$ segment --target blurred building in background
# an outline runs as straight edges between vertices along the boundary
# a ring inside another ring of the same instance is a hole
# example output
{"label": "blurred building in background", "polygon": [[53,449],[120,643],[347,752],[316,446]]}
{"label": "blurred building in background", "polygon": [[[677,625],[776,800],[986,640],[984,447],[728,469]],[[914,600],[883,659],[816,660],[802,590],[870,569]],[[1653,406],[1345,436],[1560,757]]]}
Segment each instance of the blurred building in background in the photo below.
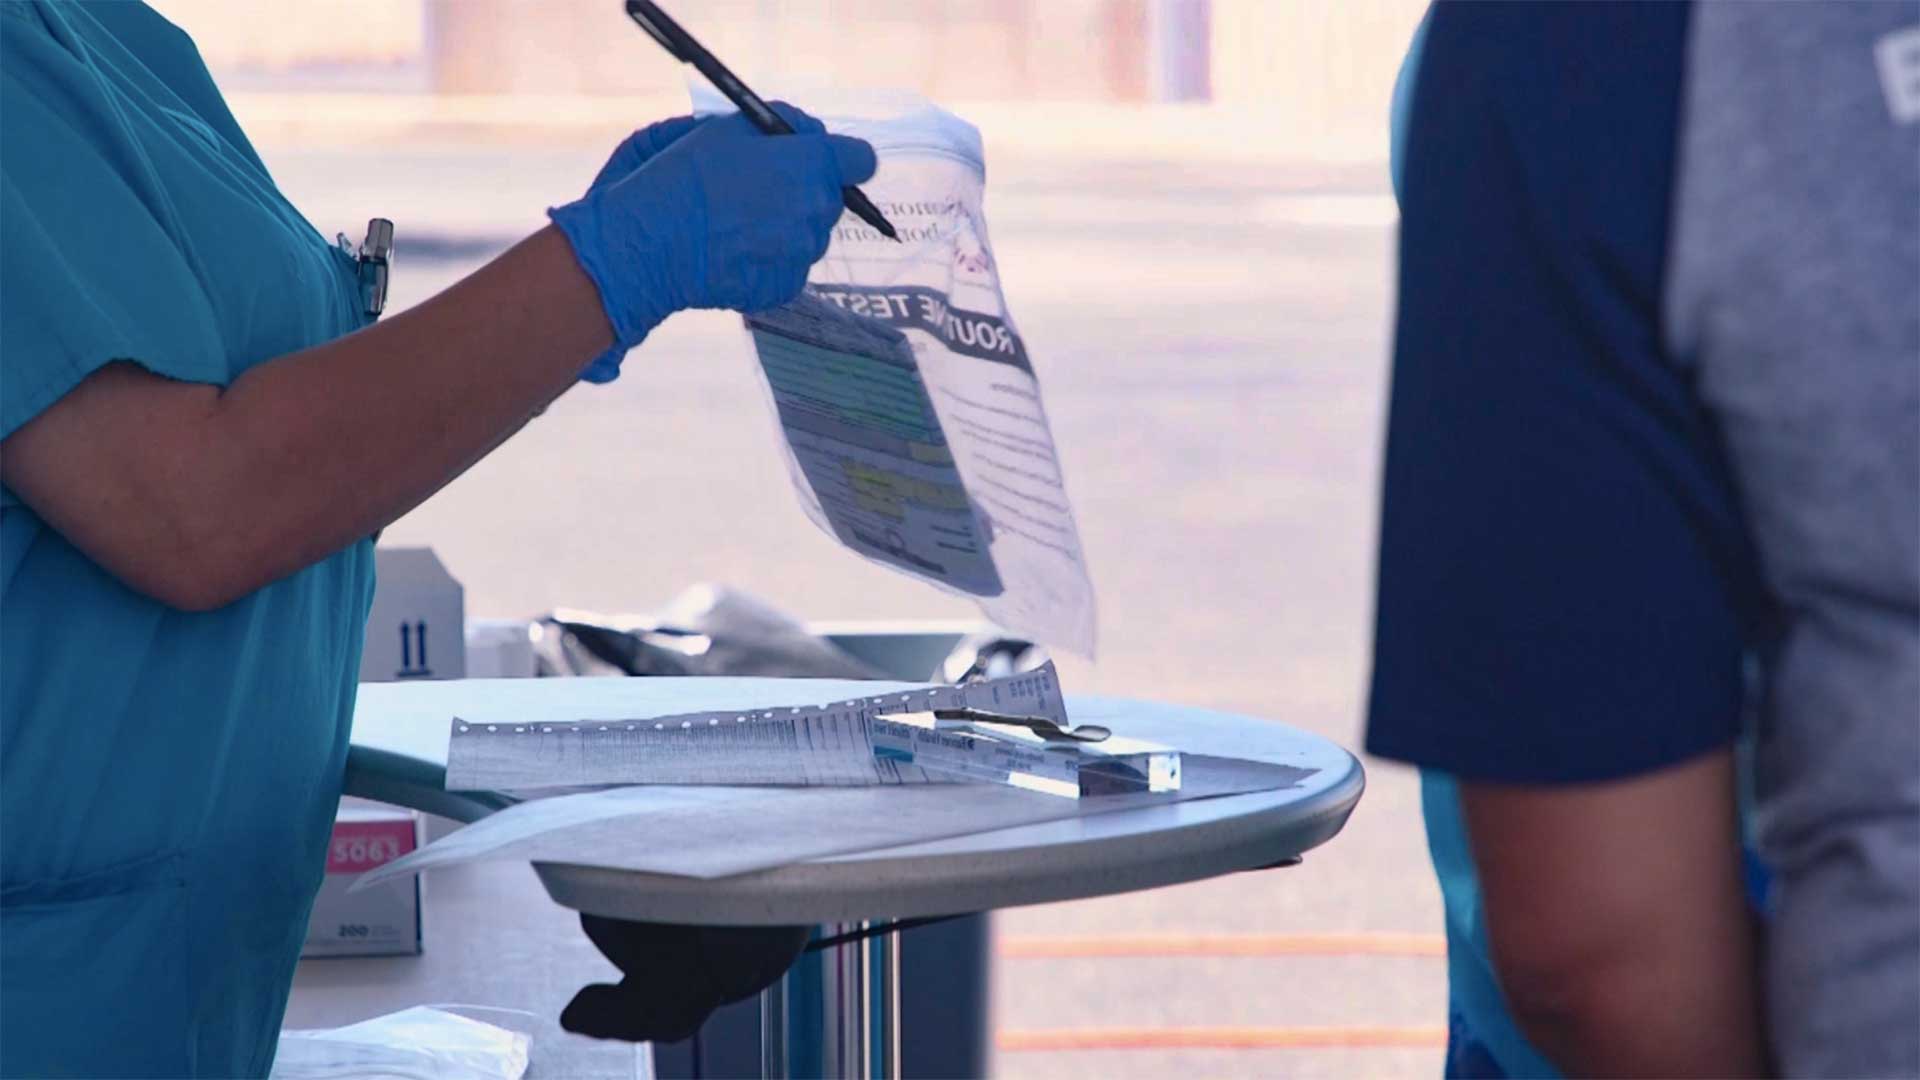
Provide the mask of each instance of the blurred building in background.
{"label": "blurred building in background", "polygon": [[424,69],[427,24],[424,0],[330,0],[305,4],[261,3],[256,0],[149,0],[150,5],[191,34],[205,61],[229,90],[234,83],[287,89],[309,85],[390,84],[394,78],[412,84]]}
{"label": "blurred building in background", "polygon": [[[1273,112],[1278,130],[1299,137],[1381,125],[1393,74],[1423,0],[681,0],[667,8],[751,82],[909,89],[943,102],[1212,103]],[[259,4],[253,0],[153,0],[194,34],[214,71],[239,89],[367,89],[465,97],[648,95],[679,92],[686,75],[622,17],[617,0],[334,0],[312,5]]]}
{"label": "blurred building in background", "polygon": [[[1143,101],[1154,95],[1154,41],[1207,31],[1207,3],[1122,0],[708,0],[665,5],[731,66],[764,81],[830,78],[839,85],[859,89],[910,88],[939,100],[1013,99],[1018,100]],[[548,5],[542,18],[521,17],[538,0],[426,0],[427,49],[436,90],[459,93],[565,89],[590,93],[640,93],[659,86],[659,64],[639,63],[640,51],[606,49],[610,28],[605,7],[599,3]],[[1206,49],[1172,53],[1164,67],[1195,67],[1204,97]]]}

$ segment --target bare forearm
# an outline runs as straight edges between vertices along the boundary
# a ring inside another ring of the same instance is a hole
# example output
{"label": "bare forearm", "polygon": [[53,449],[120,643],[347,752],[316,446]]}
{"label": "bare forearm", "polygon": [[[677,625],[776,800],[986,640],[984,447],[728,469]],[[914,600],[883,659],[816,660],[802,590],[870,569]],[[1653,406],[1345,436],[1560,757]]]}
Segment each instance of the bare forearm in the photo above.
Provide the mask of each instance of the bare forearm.
{"label": "bare forearm", "polygon": [[1742,889],[1732,753],[1725,749],[1651,773],[1613,781],[1552,787],[1462,783],[1462,806],[1482,887],[1492,960],[1511,1010],[1525,1034],[1571,1075],[1630,1076],[1758,1075],[1765,1069],[1752,928]]}
{"label": "bare forearm", "polygon": [[[663,120],[625,140],[582,199],[554,211],[561,229],[545,229],[439,297],[378,327],[257,366],[225,388],[174,382],[143,368],[138,354],[113,359],[0,441],[0,481],[77,549],[132,588],[180,608],[214,607],[317,560],[393,520],[452,479],[571,385],[616,336],[629,348],[674,311],[691,307],[755,310],[785,303],[800,290],[842,213],[842,189],[872,176],[877,163],[870,145],[826,132],[820,122],[788,109],[797,135],[770,141],[743,118]],[[592,260],[591,280],[573,256],[576,248]]]}
{"label": "bare forearm", "polygon": [[[1730,912],[1727,939],[1700,950],[1625,952],[1596,962],[1579,977],[1579,985],[1558,994],[1522,985],[1510,997],[1516,1018],[1524,1033],[1569,1075],[1617,1077],[1767,1076],[1756,981],[1744,912]],[[1711,953],[1720,963],[1702,964],[1703,953]]]}
{"label": "bare forearm", "polygon": [[376,327],[254,367],[224,389],[171,382],[122,363],[95,373],[56,405],[8,438],[0,466],[5,481],[67,538],[131,586],[178,607],[213,608],[314,562],[395,520],[467,468],[571,385],[584,365],[612,341],[596,292],[561,236],[549,229],[536,234],[440,295]]}
{"label": "bare forearm", "polygon": [[440,295],[388,321],[338,340],[259,366],[232,383],[209,418],[205,459],[208,502],[247,508],[232,519],[233,542],[248,552],[281,552],[266,569],[270,579],[299,568],[391,522],[458,475],[572,383],[585,363],[612,341],[591,282],[582,274],[563,238],[550,227],[528,239]]}

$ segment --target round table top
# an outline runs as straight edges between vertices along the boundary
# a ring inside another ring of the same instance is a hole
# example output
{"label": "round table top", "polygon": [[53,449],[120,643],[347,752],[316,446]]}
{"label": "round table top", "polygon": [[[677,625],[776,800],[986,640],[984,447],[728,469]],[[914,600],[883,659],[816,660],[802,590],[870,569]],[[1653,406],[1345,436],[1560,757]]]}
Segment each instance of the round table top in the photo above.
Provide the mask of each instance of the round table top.
{"label": "round table top", "polygon": [[[1329,740],[1271,721],[1147,701],[1067,695],[1073,722],[1102,724],[1121,734],[1166,743],[1188,752],[1254,759],[1313,771],[1289,788],[1088,815],[864,852],[825,857],[716,880],[559,864],[535,864],[548,893],[561,905],[604,916],[692,924],[811,924],[952,914],[1142,890],[1285,863],[1332,837],[1342,827],[1365,786],[1358,760]],[[505,796],[449,792],[443,788],[451,716],[506,722],[554,721],[596,715],[640,716],[845,699],[912,688],[923,684],[802,679],[666,678],[509,679],[367,684],[360,687],[347,770],[346,792],[471,822],[511,803]]]}

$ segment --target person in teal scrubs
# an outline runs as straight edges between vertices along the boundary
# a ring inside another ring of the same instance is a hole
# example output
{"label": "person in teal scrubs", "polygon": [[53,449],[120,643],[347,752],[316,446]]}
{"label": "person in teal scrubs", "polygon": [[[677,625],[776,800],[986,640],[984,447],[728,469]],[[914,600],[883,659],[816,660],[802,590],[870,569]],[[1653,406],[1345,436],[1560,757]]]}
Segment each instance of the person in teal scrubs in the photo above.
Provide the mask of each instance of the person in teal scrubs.
{"label": "person in teal scrubs", "polygon": [[363,309],[353,257],[325,241],[283,197],[226,106],[187,35],[141,3],[0,3],[0,1073],[9,1076],[261,1076],[268,1071],[340,789],[373,568],[370,537],[471,465],[581,378],[612,379],[624,354],[670,313],[689,307],[768,308],[796,296],[840,212],[841,188],[873,173],[872,150],[790,110],[800,135],[765,139],[736,118],[665,120],[627,139],[583,198],[550,211],[553,223],[429,302],[376,324]]}

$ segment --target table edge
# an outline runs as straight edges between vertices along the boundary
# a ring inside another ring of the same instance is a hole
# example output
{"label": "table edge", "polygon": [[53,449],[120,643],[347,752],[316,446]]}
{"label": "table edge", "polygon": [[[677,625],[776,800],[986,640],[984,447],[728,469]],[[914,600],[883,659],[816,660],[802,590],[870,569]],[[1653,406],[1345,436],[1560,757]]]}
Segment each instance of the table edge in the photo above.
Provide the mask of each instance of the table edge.
{"label": "table edge", "polygon": [[[1137,859],[1138,835],[1117,835],[1048,846],[1048,859],[1020,863],[1005,851],[919,855],[851,861],[815,860],[725,878],[708,879],[555,863],[533,864],[550,897],[562,906],[608,917],[715,925],[777,925],[939,916],[1125,893],[1179,884],[1285,863],[1327,842],[1341,830],[1365,790],[1365,769],[1351,754],[1349,775],[1309,799],[1282,807],[1165,830],[1190,844],[1181,858]],[[1266,793],[1220,796],[1220,800],[1252,799]]]}

